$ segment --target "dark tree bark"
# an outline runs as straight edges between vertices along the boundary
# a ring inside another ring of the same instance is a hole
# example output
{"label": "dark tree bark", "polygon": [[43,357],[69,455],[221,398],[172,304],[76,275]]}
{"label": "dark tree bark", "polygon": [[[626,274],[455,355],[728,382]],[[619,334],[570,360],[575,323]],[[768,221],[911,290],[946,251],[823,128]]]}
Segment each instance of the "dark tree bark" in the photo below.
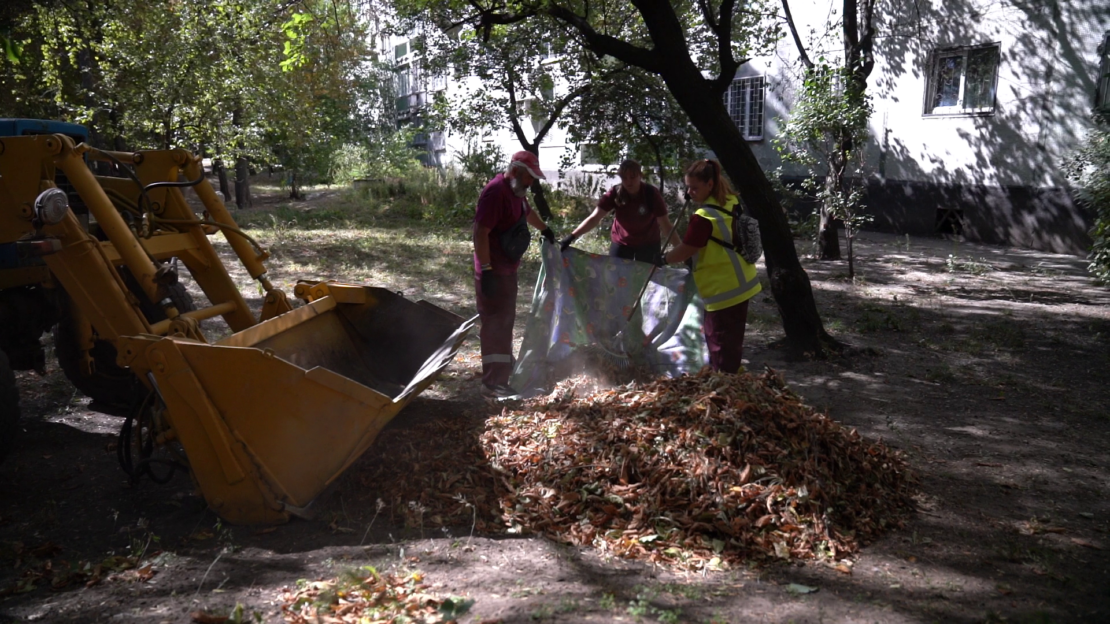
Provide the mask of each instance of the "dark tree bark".
{"label": "dark tree bark", "polygon": [[[241,153],[236,159],[235,168],[236,177],[235,182],[235,200],[236,204],[239,209],[249,208],[252,204],[249,181],[250,169],[248,158]],[[238,107],[233,110],[232,117],[232,124],[237,128],[241,126],[242,109]]]}
{"label": "dark tree bark", "polygon": [[249,178],[250,172],[249,160],[245,157],[241,156],[236,160],[235,173],[236,171],[235,188],[235,199],[237,207],[241,209],[252,207]]}
{"label": "dark tree bark", "polygon": [[[289,198],[296,200],[304,200],[305,196],[301,189],[300,181],[296,171],[292,170],[289,174],[290,190]],[[391,194],[392,196],[392,189]]]}
{"label": "dark tree bark", "polygon": [[229,181],[226,168],[222,159],[213,159],[213,169],[217,176],[219,188],[220,191],[223,195],[225,202],[232,197],[230,190]]}
{"label": "dark tree bark", "polygon": [[[836,222],[827,206],[822,206],[820,210],[820,216],[818,238],[818,259],[832,261],[841,259],[838,227]],[[829,172],[825,181],[827,193],[839,193],[842,189],[842,176],[847,155],[840,146],[829,164]],[[843,159],[837,162],[836,155],[840,155]]]}

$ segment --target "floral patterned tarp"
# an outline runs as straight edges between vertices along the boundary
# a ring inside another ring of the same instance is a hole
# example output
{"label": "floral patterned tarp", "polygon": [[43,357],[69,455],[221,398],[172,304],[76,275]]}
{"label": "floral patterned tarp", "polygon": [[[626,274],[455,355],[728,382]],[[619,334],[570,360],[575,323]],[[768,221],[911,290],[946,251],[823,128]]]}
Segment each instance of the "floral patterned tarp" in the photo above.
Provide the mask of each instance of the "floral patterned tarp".
{"label": "floral patterned tarp", "polygon": [[690,272],[685,268],[660,268],[654,271],[640,307],[630,321],[626,321],[640,290],[653,268],[650,264],[588,253],[572,248],[562,253],[557,245],[543,244],[541,250],[542,262],[523,339],[510,384],[529,395],[547,390],[564,378],[584,372],[583,354],[601,355],[616,365],[632,365],[651,374],[672,376],[700,370],[707,362],[707,351],[701,329],[701,306]]}

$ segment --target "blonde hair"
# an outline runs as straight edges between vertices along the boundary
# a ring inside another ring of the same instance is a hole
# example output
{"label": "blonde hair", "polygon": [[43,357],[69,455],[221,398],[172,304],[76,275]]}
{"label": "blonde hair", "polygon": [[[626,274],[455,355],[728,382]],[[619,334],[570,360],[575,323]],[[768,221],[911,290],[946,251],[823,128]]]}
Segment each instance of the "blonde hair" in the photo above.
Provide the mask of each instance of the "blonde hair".
{"label": "blonde hair", "polygon": [[694,178],[711,185],[711,196],[715,199],[719,206],[725,206],[728,196],[736,194],[723,174],[720,163],[716,160],[704,159],[695,162],[687,168],[685,175]]}

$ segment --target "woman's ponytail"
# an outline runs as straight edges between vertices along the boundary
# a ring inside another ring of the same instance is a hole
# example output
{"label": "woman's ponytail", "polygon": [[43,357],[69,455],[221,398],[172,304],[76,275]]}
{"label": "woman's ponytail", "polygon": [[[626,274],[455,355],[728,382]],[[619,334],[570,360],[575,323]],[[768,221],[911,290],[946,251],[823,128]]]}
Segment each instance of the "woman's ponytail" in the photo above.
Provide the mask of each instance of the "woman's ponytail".
{"label": "woman's ponytail", "polygon": [[686,174],[712,186],[711,195],[721,207],[726,205],[728,196],[735,194],[728,180],[724,176],[720,163],[716,160],[705,159],[694,162],[687,170]]}

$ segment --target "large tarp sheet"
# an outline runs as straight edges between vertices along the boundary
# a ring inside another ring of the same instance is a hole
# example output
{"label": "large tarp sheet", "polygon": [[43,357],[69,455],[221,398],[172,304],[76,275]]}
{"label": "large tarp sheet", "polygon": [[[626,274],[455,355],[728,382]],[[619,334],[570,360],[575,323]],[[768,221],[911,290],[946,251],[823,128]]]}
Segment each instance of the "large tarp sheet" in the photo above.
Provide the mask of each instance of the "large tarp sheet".
{"label": "large tarp sheet", "polygon": [[611,361],[614,366],[632,366],[649,374],[673,376],[699,370],[707,363],[707,350],[701,330],[701,306],[691,274],[686,268],[656,268],[638,311],[626,322],[638,294],[652,270],[651,264],[588,253],[572,248],[562,253],[557,245],[543,244],[541,250],[542,264],[536,285],[520,351],[510,384],[528,395],[549,389],[560,380],[587,371],[589,361]]}

